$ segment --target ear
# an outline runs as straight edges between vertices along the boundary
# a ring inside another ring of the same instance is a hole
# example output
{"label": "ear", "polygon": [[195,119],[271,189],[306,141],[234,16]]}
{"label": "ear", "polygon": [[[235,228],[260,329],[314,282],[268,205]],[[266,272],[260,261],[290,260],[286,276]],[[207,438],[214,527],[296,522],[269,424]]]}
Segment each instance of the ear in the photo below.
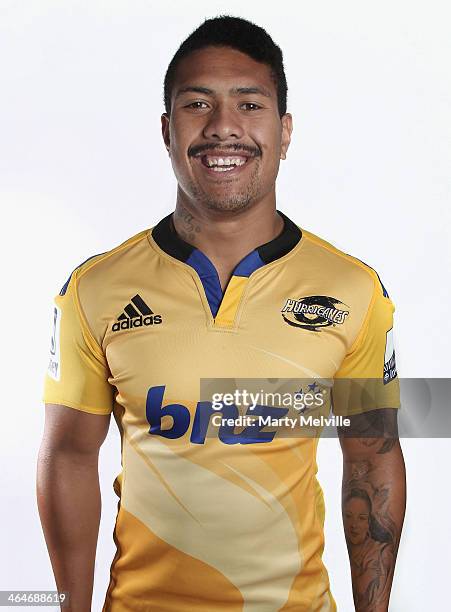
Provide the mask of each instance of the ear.
{"label": "ear", "polygon": [[287,113],[281,117],[282,129],[281,142],[280,155],[280,159],[284,160],[286,157],[287,151],[291,141],[291,137],[293,126],[292,115],[289,113]]}
{"label": "ear", "polygon": [[169,154],[170,154],[170,134],[169,127],[170,119],[167,113],[163,113],[161,116],[161,123],[162,135],[165,146]]}

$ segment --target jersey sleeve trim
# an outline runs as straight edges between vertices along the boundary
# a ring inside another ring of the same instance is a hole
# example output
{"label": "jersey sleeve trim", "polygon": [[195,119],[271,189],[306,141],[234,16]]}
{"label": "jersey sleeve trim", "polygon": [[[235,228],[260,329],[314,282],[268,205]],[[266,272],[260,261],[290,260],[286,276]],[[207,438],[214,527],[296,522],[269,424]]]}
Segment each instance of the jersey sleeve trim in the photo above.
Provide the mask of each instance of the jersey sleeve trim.
{"label": "jersey sleeve trim", "polygon": [[51,398],[48,396],[44,396],[46,397],[42,397],[42,401],[46,404],[52,404],[61,405],[84,412],[92,414],[101,415],[110,415],[112,410],[107,410],[96,408],[79,403],[65,400],[61,398]]}

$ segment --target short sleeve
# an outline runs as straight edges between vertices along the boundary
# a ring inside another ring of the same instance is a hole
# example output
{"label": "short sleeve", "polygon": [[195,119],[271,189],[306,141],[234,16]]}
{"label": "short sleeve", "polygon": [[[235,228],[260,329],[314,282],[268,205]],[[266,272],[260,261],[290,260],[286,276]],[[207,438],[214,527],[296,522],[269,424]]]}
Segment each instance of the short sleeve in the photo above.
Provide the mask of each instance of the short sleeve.
{"label": "short sleeve", "polygon": [[375,273],[375,287],[368,310],[358,335],[335,375],[332,393],[333,414],[345,416],[355,414],[379,408],[400,408],[400,393],[396,367],[393,333],[393,316],[395,307]]}
{"label": "short sleeve", "polygon": [[92,335],[81,311],[76,290],[76,275],[75,271],[60,293],[54,300],[52,318],[52,332],[48,368],[45,376],[43,400],[46,403],[60,404],[94,414],[110,414],[113,406],[113,386],[108,382],[109,370],[104,354]]}

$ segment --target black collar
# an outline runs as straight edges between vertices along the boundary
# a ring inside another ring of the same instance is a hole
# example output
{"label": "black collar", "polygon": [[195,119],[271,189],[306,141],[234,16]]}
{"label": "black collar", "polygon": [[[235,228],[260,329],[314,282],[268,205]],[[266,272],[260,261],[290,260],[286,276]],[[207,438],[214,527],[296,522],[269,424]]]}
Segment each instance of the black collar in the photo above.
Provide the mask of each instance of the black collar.
{"label": "black collar", "polygon": [[[299,241],[302,237],[302,233],[299,227],[281,211],[277,210],[277,213],[284,219],[284,227],[281,233],[269,242],[259,246],[255,249],[264,263],[267,264],[289,253]],[[168,254],[184,263],[196,248],[192,245],[182,239],[176,232],[172,218],[173,212],[160,221],[152,230],[152,237],[160,248]]]}

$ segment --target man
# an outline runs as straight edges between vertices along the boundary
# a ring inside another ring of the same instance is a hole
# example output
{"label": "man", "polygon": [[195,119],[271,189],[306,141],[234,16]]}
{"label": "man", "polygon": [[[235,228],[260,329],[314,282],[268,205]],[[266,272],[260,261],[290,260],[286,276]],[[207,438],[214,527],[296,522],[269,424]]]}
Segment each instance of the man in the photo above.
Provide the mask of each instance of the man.
{"label": "man", "polygon": [[[263,29],[239,18],[222,17],[205,21],[179,48],[166,73],[162,134],[178,183],[175,212],[107,253],[93,257],[74,271],[55,300],[55,325],[45,391],[46,423],[38,470],[38,502],[58,590],[70,592],[72,611],[89,611],[100,510],[97,459],[113,411],[122,439],[122,472],[114,484],[120,500],[114,536],[117,547],[104,612],[233,611],[336,611],[322,559],[324,510],[322,493],[315,477],[317,436],[283,435],[275,427],[252,424],[235,425],[243,409],[225,400],[217,407],[203,397],[206,388],[216,392],[230,389],[230,381],[244,379],[273,388],[285,387],[305,400],[302,410],[307,411],[307,389],[317,391],[323,380],[336,379],[332,400],[335,415],[350,415],[350,426],[340,423],[340,437],[344,455],[344,495],[350,515],[349,494],[356,489],[366,492],[372,515],[390,536],[377,565],[364,568],[351,564],[356,611],[383,612],[387,607],[404,512],[404,467],[395,425],[399,396],[392,344],[393,305],[374,270],[299,227],[276,207],[275,183],[281,158],[285,160],[292,132],[292,116],[286,112],[286,84],[281,51]],[[256,402],[244,415],[288,416],[288,408]],[[368,536],[366,558],[374,559],[371,547],[380,544]]]}

